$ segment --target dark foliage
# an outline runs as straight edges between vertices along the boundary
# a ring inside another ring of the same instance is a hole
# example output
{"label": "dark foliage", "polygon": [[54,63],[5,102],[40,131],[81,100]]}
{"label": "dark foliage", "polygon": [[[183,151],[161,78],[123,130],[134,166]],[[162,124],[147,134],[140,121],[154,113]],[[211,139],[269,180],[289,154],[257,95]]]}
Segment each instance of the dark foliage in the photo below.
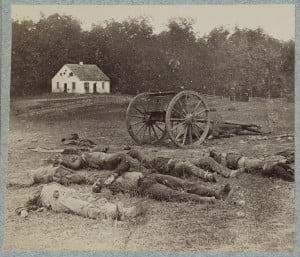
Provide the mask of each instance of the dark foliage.
{"label": "dark foliage", "polygon": [[193,89],[206,94],[228,95],[229,91],[233,88],[238,92],[247,92],[254,96],[289,97],[294,95],[294,41],[285,42],[272,38],[260,29],[253,30],[236,28],[232,34],[222,28],[216,28],[204,37],[197,37],[193,30],[193,21],[182,18],[175,19],[170,21],[166,30],[157,35],[153,33],[153,29],[146,18],[140,17],[119,22],[112,20],[107,21],[99,25],[94,25],[91,31],[82,31],[79,21],[70,16],[54,14],[46,18],[42,17],[37,23],[30,21],[13,21],[12,28],[12,68],[11,95],[29,95],[50,92],[51,86],[51,79],[64,64],[82,62],[97,65],[111,78],[112,92],[116,92],[134,94],[138,92],[153,90],[165,91],[170,90]]}

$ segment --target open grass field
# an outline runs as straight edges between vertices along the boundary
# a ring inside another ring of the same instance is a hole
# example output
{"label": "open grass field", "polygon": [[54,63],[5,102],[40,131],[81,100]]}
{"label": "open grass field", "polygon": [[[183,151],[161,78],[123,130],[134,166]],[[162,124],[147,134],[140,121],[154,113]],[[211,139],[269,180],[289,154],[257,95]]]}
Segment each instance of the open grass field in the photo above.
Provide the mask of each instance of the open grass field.
{"label": "open grass field", "polygon": [[[191,203],[176,203],[158,202],[147,198],[151,207],[146,216],[134,221],[119,222],[114,225],[69,214],[60,214],[51,212],[31,213],[26,219],[18,217],[14,212],[17,207],[22,206],[30,195],[35,191],[35,187],[24,188],[13,185],[7,186],[6,199],[6,213],[4,249],[9,250],[15,249],[32,250],[119,250],[176,251],[293,251],[295,231],[294,183],[263,177],[259,174],[245,174],[229,180],[219,177],[219,184],[230,182],[233,188],[233,194],[225,201],[221,201],[214,205],[204,206]],[[135,146],[126,129],[125,120],[126,109],[131,97],[108,95],[104,96],[86,96],[82,97],[64,96],[12,100],[11,105],[9,135],[9,152],[7,182],[17,184],[28,180],[31,170],[42,165],[43,160],[55,154],[31,152],[27,147],[36,147],[57,148],[61,138],[70,133],[76,132],[82,137],[90,138],[100,145],[108,145],[112,151],[120,150],[126,145],[140,149],[152,156],[166,156],[186,158],[195,158],[208,146],[224,151],[237,151],[249,157],[266,157],[284,149],[294,147],[293,138],[278,139],[271,136],[288,133],[294,133],[294,104],[275,100],[230,103],[227,99],[208,99],[209,106],[215,108],[218,112],[212,112],[213,119],[221,119],[260,124],[264,130],[273,132],[265,139],[243,136],[207,141],[197,149],[181,150],[168,141],[156,146]],[[113,200],[122,200],[127,206],[141,200],[137,197],[118,195],[109,197]],[[90,186],[71,186],[83,192],[90,192]],[[238,200],[245,200],[245,205],[236,204]],[[228,107],[234,107],[236,111],[229,111]]]}

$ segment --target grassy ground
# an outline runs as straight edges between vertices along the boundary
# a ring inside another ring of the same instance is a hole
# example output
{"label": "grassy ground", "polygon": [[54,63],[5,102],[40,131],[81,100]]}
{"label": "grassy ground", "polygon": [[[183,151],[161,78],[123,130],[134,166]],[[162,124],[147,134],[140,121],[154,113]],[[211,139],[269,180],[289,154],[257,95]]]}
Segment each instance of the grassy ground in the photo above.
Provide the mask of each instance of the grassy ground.
{"label": "grassy ground", "polygon": [[[25,202],[35,188],[19,188],[15,186],[8,186],[6,196],[5,249],[82,250],[144,250],[167,251],[293,251],[295,230],[294,221],[294,183],[263,177],[258,174],[242,174],[239,178],[229,179],[234,191],[226,202],[220,202],[212,206],[204,206],[191,203],[176,203],[158,202],[147,198],[151,208],[146,216],[134,221],[117,223],[113,225],[68,214],[60,214],[51,212],[33,213],[23,219],[14,214],[14,210]],[[122,149],[126,145],[141,149],[152,156],[160,155],[185,158],[196,158],[207,146],[226,151],[238,151],[248,156],[259,157],[269,155],[294,146],[293,138],[280,139],[274,138],[262,139],[244,136],[208,141],[198,149],[184,150],[176,149],[169,141],[157,146],[135,146],[127,132],[125,124],[125,113],[130,97],[108,96],[70,97],[60,97],[46,96],[42,99],[17,99],[11,103],[9,142],[9,160],[7,182],[21,183],[29,179],[31,170],[40,166],[51,154],[31,152],[27,147],[57,147],[61,138],[69,133],[76,132],[82,137],[87,137],[102,145],[109,145],[112,150]],[[294,132],[294,104],[279,101],[266,101],[230,104],[226,99],[209,100],[209,105],[218,111],[212,113],[213,118],[261,124],[266,131],[271,131],[273,135]],[[109,197],[113,200],[122,200],[127,205],[135,204],[140,198],[118,195]],[[72,186],[84,192],[90,192],[89,186]],[[219,177],[220,184],[226,184],[229,180]],[[239,205],[238,200],[244,200],[246,205]],[[234,107],[236,111],[229,111],[228,107]]]}

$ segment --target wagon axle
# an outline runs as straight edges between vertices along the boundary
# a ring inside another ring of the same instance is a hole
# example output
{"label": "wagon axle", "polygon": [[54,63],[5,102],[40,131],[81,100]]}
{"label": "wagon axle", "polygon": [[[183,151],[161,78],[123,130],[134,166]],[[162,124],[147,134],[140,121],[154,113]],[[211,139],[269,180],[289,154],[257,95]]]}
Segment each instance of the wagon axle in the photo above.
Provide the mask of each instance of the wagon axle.
{"label": "wagon axle", "polygon": [[184,122],[185,122],[185,124],[189,125],[193,124],[194,119],[194,115],[192,114],[187,114],[187,115]]}

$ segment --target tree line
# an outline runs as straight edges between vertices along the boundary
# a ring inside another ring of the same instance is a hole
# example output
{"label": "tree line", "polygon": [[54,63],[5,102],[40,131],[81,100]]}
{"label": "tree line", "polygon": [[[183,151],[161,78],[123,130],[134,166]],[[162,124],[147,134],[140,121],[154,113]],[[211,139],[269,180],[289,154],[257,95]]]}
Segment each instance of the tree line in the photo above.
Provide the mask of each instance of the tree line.
{"label": "tree line", "polygon": [[40,94],[51,91],[51,79],[64,64],[84,62],[90,64],[95,64],[103,70],[111,79],[112,92],[131,94],[150,90],[169,91],[179,91],[183,89],[193,89],[205,94],[227,95],[229,90],[233,88],[239,92],[247,90],[253,96],[287,97],[294,94],[294,58],[295,44],[293,40],[287,41],[281,41],[270,36],[260,29],[235,28],[232,33],[222,27],[215,28],[207,35],[200,37],[193,30],[193,20],[184,18],[177,18],[169,21],[166,29],[158,34],[154,33],[150,22],[144,17],[130,18],[121,22],[113,20],[108,20],[93,26],[90,31],[83,30],[79,21],[71,16],[54,14],[47,17],[43,16],[37,23],[30,20],[12,21],[12,55],[11,78],[11,96]]}

